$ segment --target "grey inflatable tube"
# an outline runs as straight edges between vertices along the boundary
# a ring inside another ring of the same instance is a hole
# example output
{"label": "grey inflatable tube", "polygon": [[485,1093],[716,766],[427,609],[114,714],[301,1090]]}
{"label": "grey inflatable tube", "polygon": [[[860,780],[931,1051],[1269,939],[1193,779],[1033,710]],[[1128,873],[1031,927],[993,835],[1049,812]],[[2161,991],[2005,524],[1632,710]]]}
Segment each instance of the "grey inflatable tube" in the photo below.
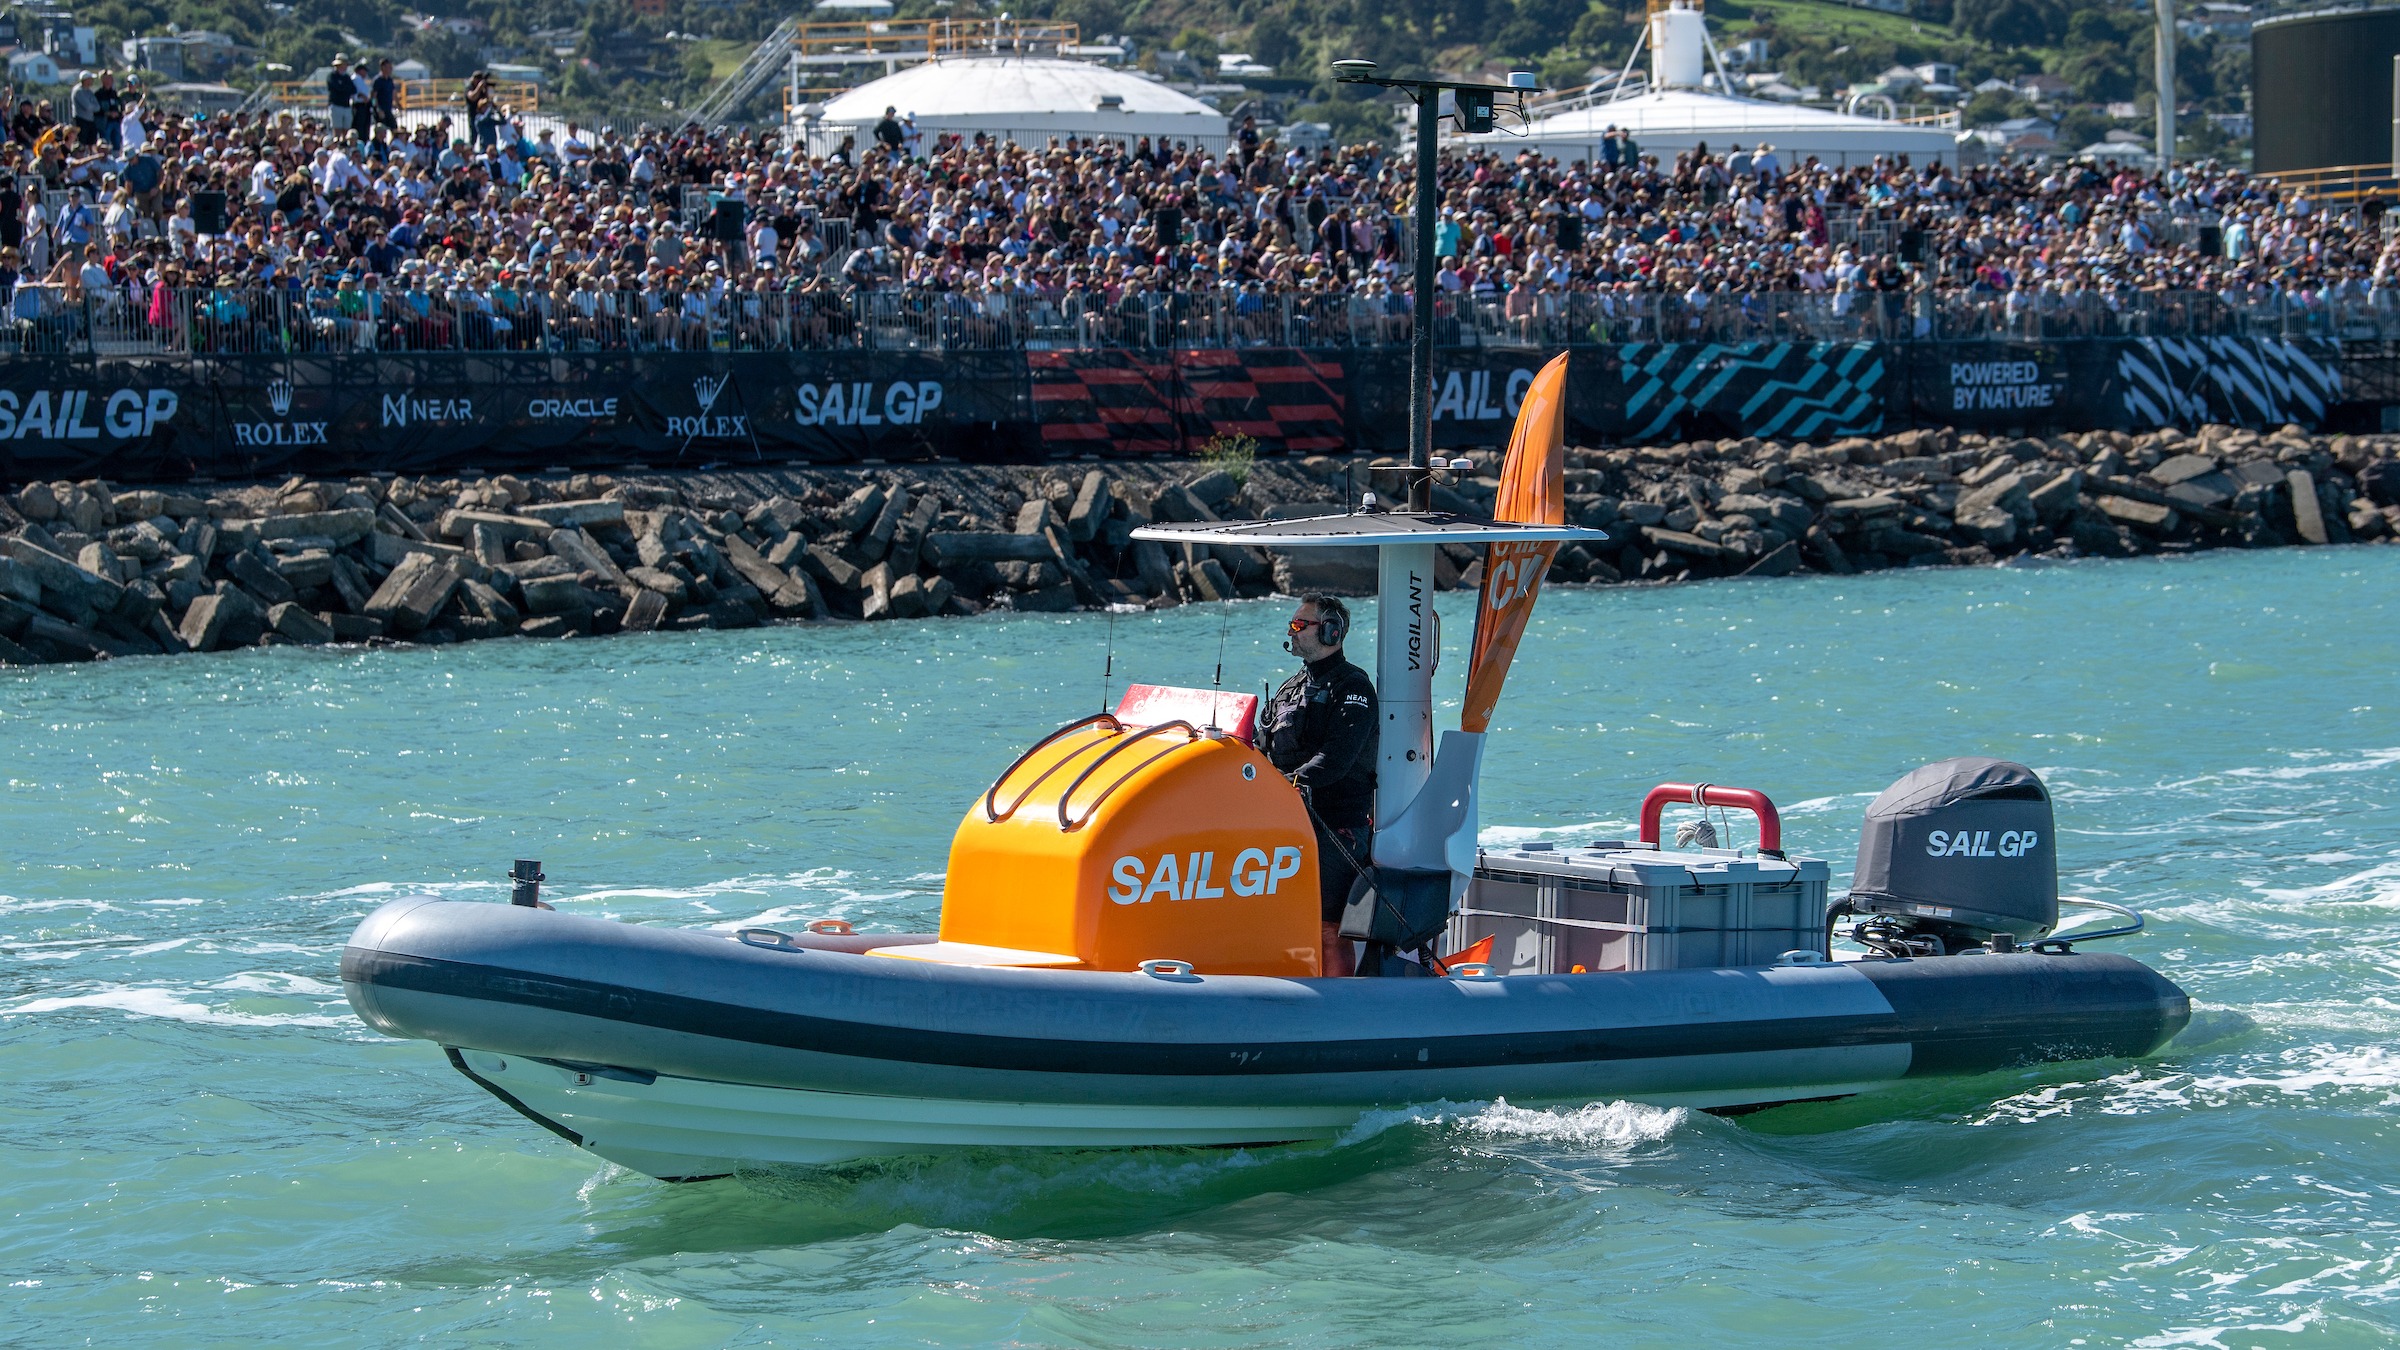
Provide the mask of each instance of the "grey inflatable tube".
{"label": "grey inflatable tube", "polygon": [[1717,1105],[1770,1102],[1917,1076],[1970,1074],[2045,1060],[2147,1055],[2189,1021],[2187,996],[2149,968],[2122,956],[2017,954],[1743,969],[1469,979],[1289,979],[950,967],[860,954],[861,939],[820,938],[797,950],[754,947],[720,932],[641,926],[510,906],[413,898],[390,902],[362,922],[342,957],[343,986],[360,1017],[380,1031],[450,1046],[723,1083],[918,1098],[1132,1105],[1318,1104],[1366,1107],[1446,1099],[1580,1100],[1659,1096]]}

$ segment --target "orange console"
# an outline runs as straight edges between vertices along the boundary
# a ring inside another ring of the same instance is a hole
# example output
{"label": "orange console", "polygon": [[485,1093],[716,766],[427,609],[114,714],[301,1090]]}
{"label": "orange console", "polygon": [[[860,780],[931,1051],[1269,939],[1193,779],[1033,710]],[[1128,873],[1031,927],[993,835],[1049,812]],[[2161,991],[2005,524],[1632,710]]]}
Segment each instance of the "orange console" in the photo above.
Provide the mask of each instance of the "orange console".
{"label": "orange console", "polygon": [[953,838],[938,943],[878,949],[879,956],[960,964],[1063,967],[1127,972],[1152,959],[1180,960],[1205,973],[1311,976],[1318,972],[1318,880],[1313,831],[1298,793],[1256,749],[1224,733],[1212,734],[1181,720],[1140,727],[1104,714],[1066,727],[1027,751],[971,806]]}

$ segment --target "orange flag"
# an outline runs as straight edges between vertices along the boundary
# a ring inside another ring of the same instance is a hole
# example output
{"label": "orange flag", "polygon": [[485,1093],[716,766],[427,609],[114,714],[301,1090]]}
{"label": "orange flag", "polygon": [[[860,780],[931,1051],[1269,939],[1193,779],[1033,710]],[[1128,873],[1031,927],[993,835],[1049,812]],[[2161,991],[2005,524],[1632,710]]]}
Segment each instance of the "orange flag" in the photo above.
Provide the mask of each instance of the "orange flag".
{"label": "orange flag", "polygon": [[[1487,729],[1514,656],[1536,602],[1538,589],[1559,546],[1555,543],[1494,542],[1487,549],[1462,717],[1462,730],[1480,734]],[[1564,443],[1566,354],[1559,355],[1539,372],[1525,394],[1503,465],[1494,513],[1495,520],[1531,524],[1564,524]]]}

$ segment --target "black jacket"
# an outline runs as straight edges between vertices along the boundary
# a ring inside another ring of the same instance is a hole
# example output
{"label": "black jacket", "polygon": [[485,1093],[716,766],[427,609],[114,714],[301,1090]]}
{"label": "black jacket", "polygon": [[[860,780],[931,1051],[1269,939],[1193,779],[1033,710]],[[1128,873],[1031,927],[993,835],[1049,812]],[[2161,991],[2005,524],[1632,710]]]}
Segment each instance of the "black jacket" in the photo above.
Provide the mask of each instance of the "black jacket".
{"label": "black jacket", "polygon": [[1376,779],[1378,714],[1376,694],[1368,675],[1337,652],[1309,665],[1288,679],[1260,713],[1260,740],[1271,762],[1307,792],[1316,813],[1328,828],[1349,828],[1368,824],[1372,814]]}

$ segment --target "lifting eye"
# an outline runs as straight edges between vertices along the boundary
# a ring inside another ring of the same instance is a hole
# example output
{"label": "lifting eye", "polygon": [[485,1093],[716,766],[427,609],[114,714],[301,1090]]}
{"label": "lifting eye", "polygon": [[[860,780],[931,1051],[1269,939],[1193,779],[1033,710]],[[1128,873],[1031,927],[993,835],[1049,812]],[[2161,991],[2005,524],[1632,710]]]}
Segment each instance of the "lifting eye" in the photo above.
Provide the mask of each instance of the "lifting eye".
{"label": "lifting eye", "polygon": [[1256,779],[1256,768],[1254,764],[1245,763],[1242,767],[1242,776],[1246,782]]}

